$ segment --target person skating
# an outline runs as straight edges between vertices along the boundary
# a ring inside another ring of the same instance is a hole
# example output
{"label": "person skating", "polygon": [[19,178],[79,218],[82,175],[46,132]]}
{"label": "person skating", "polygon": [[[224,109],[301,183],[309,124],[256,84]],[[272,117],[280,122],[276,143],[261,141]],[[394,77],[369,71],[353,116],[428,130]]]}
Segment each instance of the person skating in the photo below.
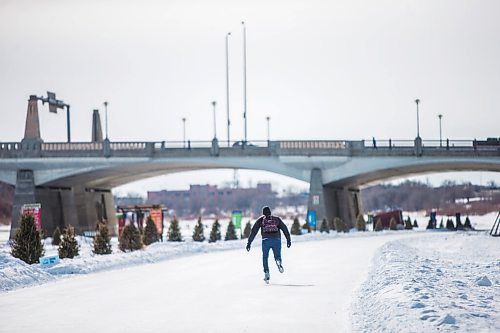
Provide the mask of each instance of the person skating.
{"label": "person skating", "polygon": [[262,241],[263,267],[265,276],[264,277],[264,281],[268,284],[270,278],[268,262],[269,252],[272,248],[275,261],[280,272],[283,273],[284,269],[282,265],[281,252],[281,234],[280,230],[283,232],[287,240],[287,247],[291,247],[291,241],[290,234],[287,227],[279,217],[271,215],[271,211],[269,207],[265,206],[262,211],[263,215],[258,218],[253,227],[246,247],[247,251],[250,251],[252,242],[256,235],[259,229],[261,229]]}

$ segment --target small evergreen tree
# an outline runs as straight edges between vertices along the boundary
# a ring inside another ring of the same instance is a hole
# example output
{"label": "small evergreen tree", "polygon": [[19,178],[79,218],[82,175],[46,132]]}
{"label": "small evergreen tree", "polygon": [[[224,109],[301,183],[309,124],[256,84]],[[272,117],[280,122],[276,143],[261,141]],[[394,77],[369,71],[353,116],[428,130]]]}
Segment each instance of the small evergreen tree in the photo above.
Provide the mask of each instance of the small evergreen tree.
{"label": "small evergreen tree", "polygon": [[412,230],[413,228],[411,220],[412,219],[408,216],[405,222],[405,229],[408,230]]}
{"label": "small evergreen tree", "polygon": [[73,258],[79,254],[79,246],[77,241],[75,237],[74,228],[70,225],[64,229],[62,239],[58,249],[58,254],[61,259],[66,258]]}
{"label": "small evergreen tree", "polygon": [[22,260],[28,264],[39,263],[39,258],[44,255],[43,245],[41,241],[40,233],[36,229],[35,221],[33,215],[29,214],[26,214],[21,217],[21,224],[14,237],[11,243],[11,255]]}
{"label": "small evergreen tree", "polygon": [[232,221],[229,221],[227,228],[226,234],[225,237],[225,241],[232,240],[236,240],[238,239],[236,234],[234,225]]}
{"label": "small evergreen tree", "polygon": [[302,233],[300,223],[298,217],[295,217],[293,223],[291,227],[291,231],[290,231],[292,235],[301,235]]}
{"label": "small evergreen tree", "polygon": [[357,219],[356,223],[356,227],[358,231],[366,231],[366,223],[363,214],[360,214]]}
{"label": "small evergreen tree", "polygon": [[335,230],[336,228],[337,232],[348,232],[347,226],[344,222],[343,220],[338,217],[337,216],[334,220],[335,226]]}
{"label": "small evergreen tree", "polygon": [[196,226],[194,228],[193,237],[192,235],[193,240],[198,242],[202,242],[205,240],[204,231],[204,227],[201,220],[201,215],[198,219]]}
{"label": "small evergreen tree", "polygon": [[143,241],[146,246],[159,241],[159,236],[158,231],[156,225],[150,215],[147,219],[145,229],[144,227]]}
{"label": "small evergreen tree", "polygon": [[329,233],[329,227],[326,219],[325,216],[322,220],[320,227],[320,231],[321,233],[325,232]]}
{"label": "small evergreen tree", "polygon": [[311,227],[308,223],[307,221],[302,225],[302,229],[308,230],[306,231],[309,233],[311,233]]}
{"label": "small evergreen tree", "polygon": [[467,216],[464,223],[464,228],[467,230],[474,230],[474,229],[471,224],[471,222],[468,216]]}
{"label": "small evergreen tree", "polygon": [[169,227],[168,234],[168,241],[175,241],[180,242],[182,241],[182,237],[180,229],[178,220],[174,217]]}
{"label": "small evergreen tree", "polygon": [[143,244],[141,235],[138,229],[133,223],[130,223],[125,226],[119,239],[119,249],[124,252],[138,250],[143,248]]}
{"label": "small evergreen tree", "polygon": [[94,246],[93,253],[96,254],[102,255],[107,254],[112,254],[111,238],[109,234],[109,230],[107,224],[105,223],[98,223],[96,233],[96,235],[94,239]]}
{"label": "small evergreen tree", "polygon": [[249,238],[250,234],[251,234],[251,230],[252,226],[250,221],[249,220],[245,226],[243,233],[243,235],[242,239],[246,239]]}
{"label": "small evergreen tree", "polygon": [[418,224],[416,218],[413,223],[413,228],[418,228]]}
{"label": "small evergreen tree", "polygon": [[384,228],[382,220],[379,218],[376,222],[375,227],[375,231],[382,231]]}
{"label": "small evergreen tree", "polygon": [[212,243],[222,239],[221,238],[220,225],[217,219],[216,219],[213,224],[212,227],[210,234],[209,241],[209,243]]}
{"label": "small evergreen tree", "polygon": [[56,246],[60,246],[59,245],[61,241],[61,233],[59,227],[56,227],[56,228],[53,233],[52,238],[52,245]]}
{"label": "small evergreen tree", "polygon": [[439,228],[442,229],[444,228],[444,222],[442,217],[439,225]]}
{"label": "small evergreen tree", "polygon": [[449,218],[447,219],[446,228],[451,231],[455,231],[456,229],[452,219]]}
{"label": "small evergreen tree", "polygon": [[390,221],[389,222],[389,226],[390,230],[397,230],[397,223],[394,217],[391,217]]}
{"label": "small evergreen tree", "polygon": [[328,220],[328,226],[330,230],[335,230],[335,225],[334,220]]}

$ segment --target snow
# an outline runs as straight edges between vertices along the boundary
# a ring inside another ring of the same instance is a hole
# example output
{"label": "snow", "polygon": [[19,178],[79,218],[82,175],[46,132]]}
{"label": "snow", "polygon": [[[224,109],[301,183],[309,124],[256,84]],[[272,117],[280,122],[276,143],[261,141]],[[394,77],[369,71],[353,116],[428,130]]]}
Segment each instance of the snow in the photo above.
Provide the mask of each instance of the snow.
{"label": "snow", "polygon": [[[292,237],[292,248],[283,247],[284,274],[280,274],[270,258],[271,285],[264,285],[259,238],[255,240],[249,254],[244,249],[246,240],[211,243],[199,243],[189,240],[195,221],[181,224],[186,242],[167,242],[154,244],[141,251],[122,254],[113,238],[113,255],[92,255],[90,241],[80,237],[80,255],[73,259],[64,259],[52,267],[26,264],[10,256],[6,238],[9,230],[0,230],[0,318],[22,318],[22,320],[1,320],[0,332],[47,332],[71,330],[75,332],[102,331],[115,332],[130,331],[153,332],[159,331],[206,332],[303,332],[307,330],[323,332],[428,332],[432,331],[457,332],[500,332],[500,238],[490,237],[487,232],[425,232],[426,218],[419,217],[419,230],[405,231],[361,232],[321,234],[317,233]],[[488,230],[497,214],[489,214],[482,217],[471,217],[473,226]],[[58,252],[48,239],[45,244],[47,256]]]}

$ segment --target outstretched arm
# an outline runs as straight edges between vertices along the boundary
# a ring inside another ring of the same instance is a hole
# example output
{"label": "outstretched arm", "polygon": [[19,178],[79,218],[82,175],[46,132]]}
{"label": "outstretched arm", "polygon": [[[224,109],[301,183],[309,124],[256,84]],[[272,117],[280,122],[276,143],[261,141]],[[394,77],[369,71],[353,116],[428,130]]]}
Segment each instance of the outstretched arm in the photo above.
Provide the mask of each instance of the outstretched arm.
{"label": "outstretched arm", "polygon": [[248,239],[248,243],[246,244],[250,245],[257,234],[259,229],[260,229],[262,221],[262,218],[259,218],[255,223],[252,228],[251,233]]}
{"label": "outstretched arm", "polygon": [[287,247],[290,247],[291,243],[291,239],[290,234],[287,227],[281,219],[280,220],[279,227],[283,232],[287,240]]}

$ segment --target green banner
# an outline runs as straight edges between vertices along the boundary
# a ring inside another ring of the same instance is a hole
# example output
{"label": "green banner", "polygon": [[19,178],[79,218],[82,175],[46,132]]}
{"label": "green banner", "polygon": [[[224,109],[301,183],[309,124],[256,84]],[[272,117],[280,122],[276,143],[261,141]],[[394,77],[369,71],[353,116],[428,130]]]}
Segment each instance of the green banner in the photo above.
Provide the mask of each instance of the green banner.
{"label": "green banner", "polygon": [[236,229],[241,229],[242,211],[237,210],[233,210],[235,211],[232,211],[232,221],[235,226]]}

